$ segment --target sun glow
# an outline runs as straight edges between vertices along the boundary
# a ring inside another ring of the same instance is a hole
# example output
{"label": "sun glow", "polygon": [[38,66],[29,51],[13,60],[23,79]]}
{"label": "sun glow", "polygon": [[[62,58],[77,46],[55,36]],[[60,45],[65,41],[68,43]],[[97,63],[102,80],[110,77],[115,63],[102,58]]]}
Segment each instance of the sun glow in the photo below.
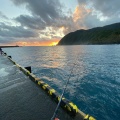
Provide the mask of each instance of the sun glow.
{"label": "sun glow", "polygon": [[56,46],[58,44],[59,40],[49,40],[47,41],[33,41],[35,42],[31,41],[27,42],[29,41],[20,41],[12,44],[15,45],[17,44],[19,46]]}
{"label": "sun glow", "polygon": [[57,42],[53,42],[49,45],[51,46],[55,46],[59,43]]}

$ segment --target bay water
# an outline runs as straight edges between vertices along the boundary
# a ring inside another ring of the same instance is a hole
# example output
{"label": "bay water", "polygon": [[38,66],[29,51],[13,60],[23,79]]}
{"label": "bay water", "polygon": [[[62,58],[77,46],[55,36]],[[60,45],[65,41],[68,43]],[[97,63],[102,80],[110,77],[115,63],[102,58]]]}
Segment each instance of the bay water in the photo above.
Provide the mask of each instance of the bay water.
{"label": "bay water", "polygon": [[[77,45],[75,46],[63,46],[41,47],[23,47],[7,48],[3,48],[3,51],[12,56],[12,59],[24,67],[31,66],[32,68],[32,73],[33,73],[59,92],[60,93],[61,93],[65,84],[68,79],[69,75],[71,75],[71,77],[64,96],[68,99],[76,104],[80,110],[95,117],[98,120],[119,120],[120,118],[120,45]],[[73,72],[71,73],[72,68],[73,68]]]}

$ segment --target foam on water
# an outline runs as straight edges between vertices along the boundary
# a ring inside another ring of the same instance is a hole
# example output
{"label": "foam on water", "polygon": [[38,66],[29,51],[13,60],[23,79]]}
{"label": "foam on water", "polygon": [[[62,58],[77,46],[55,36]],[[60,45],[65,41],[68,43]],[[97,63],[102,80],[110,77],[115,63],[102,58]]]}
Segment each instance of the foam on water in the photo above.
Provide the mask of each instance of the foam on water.
{"label": "foam on water", "polygon": [[8,75],[9,73],[5,71],[5,68],[0,68],[0,76],[3,77]]}

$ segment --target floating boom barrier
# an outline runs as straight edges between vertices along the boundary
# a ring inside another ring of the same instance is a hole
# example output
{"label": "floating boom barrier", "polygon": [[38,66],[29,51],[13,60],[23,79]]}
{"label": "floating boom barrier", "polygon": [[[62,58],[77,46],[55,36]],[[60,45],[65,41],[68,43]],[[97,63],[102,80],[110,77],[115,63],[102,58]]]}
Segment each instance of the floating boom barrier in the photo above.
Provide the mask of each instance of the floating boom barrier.
{"label": "floating boom barrier", "polygon": [[[11,62],[15,65],[27,76],[39,86],[55,101],[57,104],[60,100],[60,96],[61,96],[56,90],[51,87],[46,83],[39,78],[37,77],[32,73],[31,72],[31,67],[27,67],[25,68],[21,66],[14,61],[13,61],[11,56],[9,56],[6,55],[8,54],[3,52],[2,54],[5,56],[7,56],[7,57]],[[75,105],[75,104],[64,97],[63,96],[60,104],[60,105],[70,116],[75,117],[77,115],[83,120],[96,120],[96,119],[88,114],[83,113],[82,111],[78,109],[77,105]]]}

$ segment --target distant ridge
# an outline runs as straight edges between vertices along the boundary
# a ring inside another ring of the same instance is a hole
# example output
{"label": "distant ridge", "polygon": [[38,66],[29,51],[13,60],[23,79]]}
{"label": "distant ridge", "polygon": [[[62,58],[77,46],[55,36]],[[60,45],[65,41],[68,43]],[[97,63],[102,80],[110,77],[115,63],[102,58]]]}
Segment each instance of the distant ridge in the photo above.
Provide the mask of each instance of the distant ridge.
{"label": "distant ridge", "polygon": [[74,32],[69,33],[62,38],[59,42],[58,45],[81,45],[79,44],[87,45],[94,44],[92,45],[97,44],[120,44],[120,23],[116,23],[114,24],[109,25],[102,27],[98,27],[86,30],[78,30]]}
{"label": "distant ridge", "polygon": [[16,45],[17,46],[0,46],[0,48],[4,48],[13,47],[20,47]]}

